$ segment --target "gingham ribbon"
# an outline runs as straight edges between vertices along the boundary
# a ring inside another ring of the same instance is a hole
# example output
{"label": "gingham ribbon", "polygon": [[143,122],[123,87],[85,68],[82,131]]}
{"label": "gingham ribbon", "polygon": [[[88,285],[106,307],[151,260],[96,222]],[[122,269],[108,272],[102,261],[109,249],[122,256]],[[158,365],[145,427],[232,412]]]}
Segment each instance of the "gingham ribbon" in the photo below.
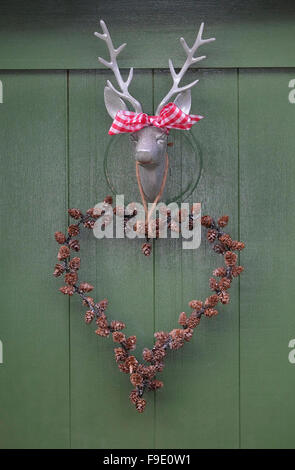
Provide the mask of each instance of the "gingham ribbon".
{"label": "gingham ribbon", "polygon": [[196,115],[189,115],[185,113],[172,102],[164,106],[161,110],[159,116],[150,116],[144,113],[137,113],[129,111],[118,111],[108,133],[112,135],[123,133],[129,133],[138,131],[144,127],[149,126],[154,126],[160,128],[164,128],[168,134],[170,128],[179,129],[190,129],[192,125],[199,121],[204,116]]}

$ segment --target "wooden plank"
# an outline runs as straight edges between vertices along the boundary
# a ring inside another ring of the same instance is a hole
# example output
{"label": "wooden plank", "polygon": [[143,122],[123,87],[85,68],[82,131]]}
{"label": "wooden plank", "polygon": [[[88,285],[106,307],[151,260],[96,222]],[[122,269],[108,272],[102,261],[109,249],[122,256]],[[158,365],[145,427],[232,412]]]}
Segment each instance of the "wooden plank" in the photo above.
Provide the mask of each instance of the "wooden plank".
{"label": "wooden plank", "polygon": [[[132,389],[128,376],[119,371],[114,359],[112,338],[106,339],[94,335],[95,325],[85,325],[81,314],[84,310],[78,299],[73,299],[71,307],[71,397],[72,447],[87,448],[152,448],[154,436],[153,430],[154,420],[153,397],[151,397],[144,415],[139,415],[127,397]],[[111,78],[110,73],[92,71],[78,72],[72,71],[70,77],[70,204],[86,209],[101,201],[110,192],[103,173],[104,156],[109,142],[114,143],[114,147],[110,150],[109,159],[117,158],[117,170],[124,176],[126,163],[134,168],[133,157],[126,151],[129,141],[128,136],[111,137],[107,134],[111,121],[105,109],[103,97],[103,90],[107,79]],[[140,251],[142,240],[108,239],[98,240],[91,234],[85,234],[81,237],[82,243],[82,265],[79,276],[95,285],[95,294],[99,300],[107,297],[109,301],[109,318],[123,320],[127,324],[126,335],[138,335],[138,346],[136,354],[139,358],[143,347],[152,337],[154,321],[153,300],[153,267],[152,258],[146,259]],[[148,112],[152,111],[152,73],[144,71],[135,74],[135,82],[139,84],[134,93],[139,96]],[[135,173],[122,181],[124,193],[129,194],[129,187],[136,188]],[[116,169],[112,166],[111,177]]]}
{"label": "wooden plank", "polygon": [[201,20],[206,22],[205,37],[216,36],[217,43],[203,48],[202,54],[208,54],[208,59],[196,67],[276,67],[293,66],[295,62],[295,53],[293,43],[295,32],[295,10],[293,1],[265,0],[230,0],[174,0],[172,5],[168,0],[149,0],[142,2],[135,0],[111,0],[107,1],[85,0],[60,1],[52,0],[37,2],[33,0],[2,0],[0,13],[0,39],[1,47],[0,68],[19,69],[62,68],[102,68],[97,59],[98,55],[106,56],[106,46],[92,35],[98,28],[98,19],[103,18],[108,23],[116,45],[125,41],[129,45],[120,58],[121,67],[151,68],[167,68],[168,58],[172,55],[176,67],[182,66],[184,56],[183,51],[178,41],[179,37],[184,36],[190,45],[194,40]]}
{"label": "wooden plank", "polygon": [[57,245],[53,236],[56,229],[65,227],[67,173],[66,163],[66,72],[5,72],[1,71],[1,79],[3,83],[4,101],[0,106],[1,155],[1,291],[2,313],[0,317],[0,335],[4,351],[3,363],[0,367],[0,398],[1,406],[0,429],[0,446],[6,448],[54,448],[67,447],[69,443],[69,316],[68,300],[57,292],[59,284],[52,274],[57,252]]}
{"label": "wooden plank", "polygon": [[295,150],[294,131],[295,105],[288,102],[289,81],[295,77],[295,69],[287,70],[241,70],[239,83],[240,107],[240,164],[241,238],[246,240],[247,248],[242,254],[241,259],[247,270],[241,281],[241,446],[247,448],[294,448],[295,442],[293,430],[295,414],[294,394],[295,380],[295,366],[288,361],[289,341],[294,338],[295,326],[294,309],[292,299],[294,263],[295,196],[294,191],[295,168],[294,155]]}
{"label": "wooden plank", "polygon": [[[220,314],[215,318],[203,319],[191,343],[187,344],[182,350],[170,353],[162,376],[165,386],[156,396],[156,447],[161,448],[233,448],[239,445],[238,399],[239,395],[238,381],[239,363],[238,351],[239,313],[238,285],[236,281],[231,288],[231,304],[219,308]],[[203,70],[197,74],[192,71],[186,79],[193,80],[198,76],[201,80],[193,90],[192,104],[192,113],[200,113],[206,118],[194,127],[192,131],[200,147],[204,162],[202,177],[195,191],[189,199],[190,202],[201,202],[203,214],[208,213],[217,217],[225,213],[231,217],[229,231],[234,238],[238,235],[238,197],[237,94],[237,74],[235,70]],[[188,301],[192,299],[205,299],[210,293],[208,282],[214,268],[222,264],[222,259],[209,248],[207,240],[203,239],[200,247],[196,250],[182,250],[181,240],[156,240],[155,293],[156,315],[156,330],[170,330],[177,327],[178,314],[182,311],[190,312]],[[174,193],[178,192],[183,180],[183,175],[193,171],[193,151],[186,153],[184,142],[181,158],[183,162],[175,171],[174,180],[168,179],[167,184],[174,186]],[[170,78],[168,72],[157,72],[155,76],[155,104],[169,87]],[[171,136],[171,141],[180,139],[180,130]]]}

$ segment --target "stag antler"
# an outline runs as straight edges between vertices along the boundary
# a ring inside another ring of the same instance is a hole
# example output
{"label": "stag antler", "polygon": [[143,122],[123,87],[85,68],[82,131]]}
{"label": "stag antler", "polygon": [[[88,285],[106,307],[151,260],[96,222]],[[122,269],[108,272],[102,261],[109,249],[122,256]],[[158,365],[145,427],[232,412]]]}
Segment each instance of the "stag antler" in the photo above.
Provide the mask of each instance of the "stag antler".
{"label": "stag antler", "polygon": [[160,103],[157,109],[156,114],[158,115],[161,109],[171,98],[175,94],[187,90],[193,87],[199,80],[196,80],[189,84],[181,87],[178,86],[180,81],[185,74],[188,68],[193,64],[202,60],[206,58],[206,56],[200,56],[195,58],[194,54],[198,49],[202,45],[211,42],[216,38],[202,39],[202,35],[204,27],[204,23],[201,23],[197,37],[195,42],[190,49],[183,37],[179,38],[181,43],[187,56],[187,59],[178,74],[176,72],[171,59],[169,59],[169,67],[171,75],[173,80],[173,84],[170,90]]}
{"label": "stag antler", "polygon": [[133,68],[130,68],[129,74],[127,79],[128,80],[124,81],[120,72],[117,62],[117,57],[126,45],[126,43],[122,44],[116,50],[114,47],[111,38],[110,34],[104,21],[101,19],[100,24],[103,31],[103,34],[97,32],[93,33],[99,38],[105,41],[109,50],[110,56],[110,60],[109,62],[99,56],[98,59],[99,61],[108,68],[112,70],[114,74],[121,91],[118,91],[112,84],[108,79],[107,85],[120,97],[128,101],[134,108],[137,113],[142,112],[142,108],[140,103],[133,97],[129,94],[128,88],[132,80],[133,76]]}

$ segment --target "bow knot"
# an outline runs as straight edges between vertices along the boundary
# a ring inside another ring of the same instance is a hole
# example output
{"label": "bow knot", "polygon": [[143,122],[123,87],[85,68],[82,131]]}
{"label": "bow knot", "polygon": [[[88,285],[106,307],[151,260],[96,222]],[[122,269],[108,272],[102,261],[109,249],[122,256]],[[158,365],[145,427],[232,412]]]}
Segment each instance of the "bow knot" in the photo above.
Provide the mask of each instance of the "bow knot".
{"label": "bow knot", "polygon": [[203,118],[203,116],[197,115],[189,115],[185,113],[173,103],[169,103],[162,108],[159,115],[155,116],[150,116],[145,113],[137,113],[129,111],[118,111],[110,129],[108,134],[113,135],[121,133],[130,133],[138,131],[144,127],[153,126],[160,128],[164,128],[168,134],[170,128],[178,129],[189,129],[197,122]]}

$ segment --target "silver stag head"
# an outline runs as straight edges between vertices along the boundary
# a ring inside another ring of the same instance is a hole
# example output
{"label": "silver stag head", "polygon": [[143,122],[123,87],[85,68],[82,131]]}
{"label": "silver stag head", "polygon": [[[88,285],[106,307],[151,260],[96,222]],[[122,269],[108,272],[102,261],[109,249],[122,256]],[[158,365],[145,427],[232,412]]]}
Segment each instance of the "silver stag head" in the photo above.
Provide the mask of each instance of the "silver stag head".
{"label": "silver stag head", "polygon": [[[148,201],[154,201],[160,190],[164,175],[167,149],[167,133],[162,129],[153,126],[149,126],[129,135],[134,145],[135,158],[139,165],[139,169],[142,188]],[[115,76],[119,89],[115,88],[112,83],[108,80],[104,92],[104,97],[106,108],[110,116],[114,119],[118,111],[123,110],[128,110],[126,102],[130,104],[136,113],[142,113],[142,107],[140,102],[130,95],[128,89],[133,77],[133,68],[130,69],[128,77],[124,82],[117,61],[117,57],[126,45],[126,43],[122,44],[116,49],[114,48],[110,34],[104,21],[102,19],[100,23],[103,33],[93,33],[99,38],[106,42],[110,55],[110,62],[100,57],[98,59],[103,65],[112,70]],[[177,74],[170,58],[169,61],[169,67],[173,83],[169,91],[159,104],[156,111],[157,116],[163,107],[176,95],[174,102],[181,110],[187,114],[190,112],[191,104],[191,89],[198,81],[198,79],[187,85],[179,86],[181,80],[190,66],[206,58],[206,56],[193,57],[201,45],[214,41],[216,38],[202,39],[202,35],[204,26],[202,22],[196,39],[191,49],[187,44],[184,38],[179,38],[186,55],[186,59],[182,67]]]}

